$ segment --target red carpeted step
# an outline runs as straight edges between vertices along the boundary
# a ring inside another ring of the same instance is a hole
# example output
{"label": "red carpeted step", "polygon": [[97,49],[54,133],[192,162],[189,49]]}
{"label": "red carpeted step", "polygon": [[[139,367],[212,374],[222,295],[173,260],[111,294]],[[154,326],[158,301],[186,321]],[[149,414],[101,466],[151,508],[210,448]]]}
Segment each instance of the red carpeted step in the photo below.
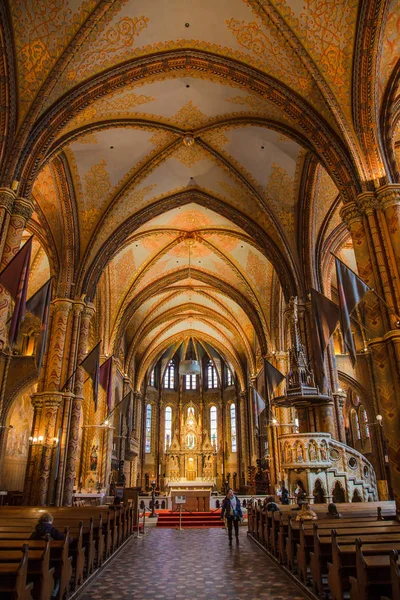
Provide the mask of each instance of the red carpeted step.
{"label": "red carpeted step", "polygon": [[[215,528],[219,528],[223,526],[220,516],[220,511],[214,512],[208,511],[210,512],[182,512],[181,522],[183,527],[190,528],[194,528],[198,527],[205,528],[210,527]],[[179,512],[169,512],[158,513],[157,527],[172,528],[179,527],[179,519],[180,521]]]}

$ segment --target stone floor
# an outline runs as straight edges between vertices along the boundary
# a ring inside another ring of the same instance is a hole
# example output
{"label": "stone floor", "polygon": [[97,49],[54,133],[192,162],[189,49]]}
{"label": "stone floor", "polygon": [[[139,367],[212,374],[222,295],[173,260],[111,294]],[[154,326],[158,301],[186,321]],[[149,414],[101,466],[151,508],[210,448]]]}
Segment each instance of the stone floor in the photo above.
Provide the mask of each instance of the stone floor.
{"label": "stone floor", "polygon": [[229,547],[226,529],[188,529],[181,532],[171,529],[150,529],[143,539],[131,539],[97,578],[92,585],[85,590],[79,600],[117,600],[121,598],[128,598],[146,600],[220,600],[224,599],[237,600],[302,600],[304,597],[290,580],[246,536],[247,528],[242,527],[240,533],[240,545]]}

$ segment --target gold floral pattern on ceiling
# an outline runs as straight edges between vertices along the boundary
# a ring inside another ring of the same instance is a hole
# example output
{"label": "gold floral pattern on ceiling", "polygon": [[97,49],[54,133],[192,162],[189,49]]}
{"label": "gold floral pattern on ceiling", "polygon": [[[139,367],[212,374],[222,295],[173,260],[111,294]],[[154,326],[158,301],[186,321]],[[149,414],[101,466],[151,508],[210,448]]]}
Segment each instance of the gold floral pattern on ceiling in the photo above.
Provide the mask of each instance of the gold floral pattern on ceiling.
{"label": "gold floral pattern on ceiling", "polygon": [[315,197],[313,205],[315,241],[321,226],[326,215],[339,193],[338,190],[330,177],[326,171],[322,166],[318,166],[318,176],[316,182],[316,186]]}
{"label": "gold floral pattern on ceiling", "polygon": [[266,188],[265,193],[271,203],[275,213],[284,227],[287,238],[289,241],[293,238],[295,226],[294,195],[295,183],[295,178],[290,176],[284,168],[275,163],[273,163]]}
{"label": "gold floral pattern on ceiling", "polygon": [[[110,116],[124,116],[129,111],[141,105],[154,101],[155,98],[141,94],[137,95],[133,93],[120,97],[120,90],[117,91],[96,102],[83,110],[73,119],[69,123],[60,133],[61,136],[75,129],[80,126],[92,123]],[[126,91],[128,91],[128,88],[133,86],[127,86]]]}
{"label": "gold floral pattern on ceiling", "polygon": [[379,76],[378,85],[378,90],[380,101],[382,99],[385,89],[391,74],[399,58],[400,52],[400,0],[391,0],[383,38],[382,49],[379,68],[378,72]]}
{"label": "gold floral pattern on ceiling", "polygon": [[[273,76],[295,90],[317,110],[335,127],[336,125],[331,113],[323,97],[314,83],[303,68],[297,71],[293,69],[293,62],[287,58],[290,71],[280,68],[281,60],[285,60],[285,52],[282,48],[278,59],[268,64],[257,56],[235,50],[215,44],[197,40],[183,40],[179,39],[166,42],[159,42],[146,46],[132,49],[123,60],[133,59],[177,49],[196,49],[233,59],[256,68]],[[82,81],[76,74],[75,69],[70,76],[63,74],[58,82],[57,89],[49,97],[45,107],[47,108],[72,87],[72,82]],[[117,64],[110,57],[107,62],[91,66],[91,72],[87,74],[87,78]],[[190,69],[187,75],[192,75]],[[213,76],[207,74],[207,79]],[[143,81],[147,83],[148,79]]]}
{"label": "gold floral pattern on ceiling", "polygon": [[71,80],[79,79],[84,80],[92,74],[94,65],[99,63],[105,68],[110,60],[115,64],[126,59],[126,54],[135,46],[135,39],[147,26],[149,19],[143,15],[133,17],[129,16],[121,17],[118,22],[106,29],[103,22],[93,31],[85,42],[80,48],[79,57],[76,61],[73,69],[68,70],[67,77]]}
{"label": "gold floral pattern on ceiling", "polygon": [[109,174],[107,170],[107,166],[106,162],[103,158],[98,164],[93,165],[83,177],[84,192],[83,199],[84,204],[80,214],[81,220],[82,234],[84,238],[91,232],[108,199],[108,195],[111,189],[111,183]]}
{"label": "gold floral pattern on ceiling", "polygon": [[24,116],[42,84],[68,44],[96,6],[99,0],[89,0],[81,1],[78,9],[74,13],[68,0],[14,0],[9,3],[13,24],[17,63],[19,90],[20,120]]}
{"label": "gold floral pattern on ceiling", "polygon": [[[317,65],[319,70],[346,112],[346,117],[351,117],[351,100],[352,66],[354,40],[356,31],[359,0],[326,0],[322,2],[318,0],[303,0],[302,7],[291,0],[268,0],[273,3]],[[261,5],[267,4],[267,0],[244,0],[247,4],[256,10]],[[261,15],[258,9],[257,14]]]}
{"label": "gold floral pattern on ceiling", "polygon": [[[63,238],[63,225],[61,219],[61,210],[58,190],[51,165],[46,165],[40,172],[33,188],[33,196],[40,207],[49,226],[56,243],[60,251]],[[37,221],[41,222],[39,216]]]}

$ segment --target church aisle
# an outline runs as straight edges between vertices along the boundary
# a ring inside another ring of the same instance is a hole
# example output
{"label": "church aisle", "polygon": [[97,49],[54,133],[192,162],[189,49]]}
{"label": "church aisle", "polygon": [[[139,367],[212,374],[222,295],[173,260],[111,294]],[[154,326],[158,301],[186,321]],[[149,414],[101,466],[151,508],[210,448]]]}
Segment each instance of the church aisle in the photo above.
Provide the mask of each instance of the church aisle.
{"label": "church aisle", "polygon": [[229,547],[226,530],[204,529],[193,529],[184,531],[151,529],[142,540],[134,539],[125,547],[83,595],[79,600],[104,600],[120,598],[139,598],[143,600],[201,600],[205,599],[224,600],[229,598],[233,600],[302,600],[303,596],[293,584],[256,546],[247,539],[246,528],[242,527],[240,534],[240,545]]}

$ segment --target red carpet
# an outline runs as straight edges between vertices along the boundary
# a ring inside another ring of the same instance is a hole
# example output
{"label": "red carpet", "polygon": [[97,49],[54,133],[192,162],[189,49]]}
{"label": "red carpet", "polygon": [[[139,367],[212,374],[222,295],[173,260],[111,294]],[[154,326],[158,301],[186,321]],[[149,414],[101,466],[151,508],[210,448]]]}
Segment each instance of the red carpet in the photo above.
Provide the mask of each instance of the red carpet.
{"label": "red carpet", "polygon": [[[223,522],[220,517],[221,515],[221,511],[213,512],[193,512],[191,513],[183,511],[182,514],[182,528],[220,528],[223,526]],[[175,528],[179,527],[179,512],[172,512],[171,511],[159,513],[158,516],[157,527],[170,528]]]}

